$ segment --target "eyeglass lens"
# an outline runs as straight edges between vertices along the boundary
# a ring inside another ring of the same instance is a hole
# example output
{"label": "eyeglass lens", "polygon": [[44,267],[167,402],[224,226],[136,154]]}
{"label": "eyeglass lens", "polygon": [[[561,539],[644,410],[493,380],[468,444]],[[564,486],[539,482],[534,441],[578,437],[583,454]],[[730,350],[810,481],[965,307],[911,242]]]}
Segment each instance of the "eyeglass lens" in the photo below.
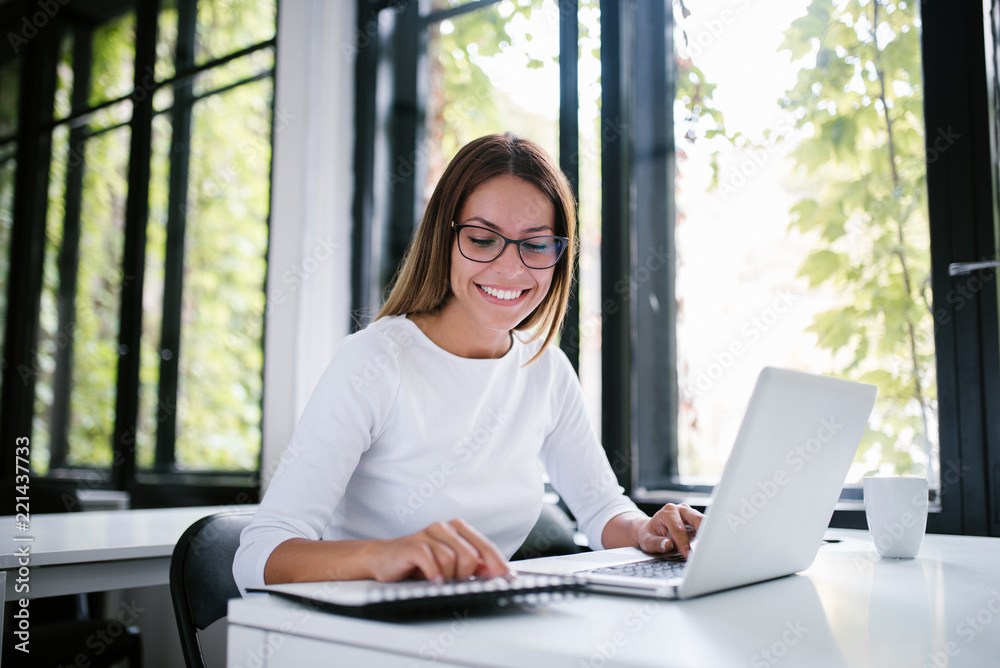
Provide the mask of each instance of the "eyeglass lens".
{"label": "eyeglass lens", "polygon": [[[503,250],[505,242],[501,236],[486,229],[473,227],[463,227],[459,232],[459,247],[463,255],[472,261],[489,262],[497,258]],[[522,240],[518,243],[522,261],[527,267],[539,269],[550,267],[557,262],[561,254],[564,243],[561,238],[552,236],[539,236]]]}

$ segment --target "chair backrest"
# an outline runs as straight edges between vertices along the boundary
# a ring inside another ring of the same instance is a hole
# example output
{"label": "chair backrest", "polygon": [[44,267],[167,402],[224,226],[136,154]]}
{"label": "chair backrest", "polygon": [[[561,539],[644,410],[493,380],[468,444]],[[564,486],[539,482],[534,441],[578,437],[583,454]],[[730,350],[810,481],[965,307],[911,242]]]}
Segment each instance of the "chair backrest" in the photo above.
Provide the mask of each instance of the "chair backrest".
{"label": "chair backrest", "polygon": [[239,545],[241,530],[251,522],[254,511],[249,509],[220,512],[200,519],[191,525],[179,539],[172,554],[169,584],[184,657],[188,668],[205,667],[204,658],[197,632],[206,628],[218,619],[227,616],[227,600],[240,597],[240,593],[232,574],[234,557]]}

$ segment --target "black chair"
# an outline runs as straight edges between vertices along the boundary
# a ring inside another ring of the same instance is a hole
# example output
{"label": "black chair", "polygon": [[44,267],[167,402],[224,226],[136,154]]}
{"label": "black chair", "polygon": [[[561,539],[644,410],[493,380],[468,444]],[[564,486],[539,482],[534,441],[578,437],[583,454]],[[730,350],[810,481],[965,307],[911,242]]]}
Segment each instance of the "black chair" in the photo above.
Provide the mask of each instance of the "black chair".
{"label": "black chair", "polygon": [[571,554],[582,552],[587,550],[577,544],[574,538],[576,529],[571,519],[561,505],[555,503],[545,502],[539,517],[528,536],[512,557],[511,561],[534,558]]}
{"label": "black chair", "polygon": [[222,512],[205,517],[192,524],[179,539],[172,554],[169,585],[185,662],[189,668],[204,668],[205,662],[198,633],[227,614],[227,601],[241,596],[232,574],[233,560],[239,544],[241,531],[251,522],[254,511],[249,509]]}

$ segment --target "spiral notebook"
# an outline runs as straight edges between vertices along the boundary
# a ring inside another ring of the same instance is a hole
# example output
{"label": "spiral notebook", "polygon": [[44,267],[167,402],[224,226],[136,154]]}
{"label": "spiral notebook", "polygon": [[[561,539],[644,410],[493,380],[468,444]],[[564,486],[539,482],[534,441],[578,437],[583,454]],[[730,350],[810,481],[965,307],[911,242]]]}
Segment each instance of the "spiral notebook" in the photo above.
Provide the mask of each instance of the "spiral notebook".
{"label": "spiral notebook", "polygon": [[384,583],[371,580],[312,582],[268,585],[258,588],[247,588],[248,592],[274,594],[336,613],[371,618],[402,617],[416,613],[427,613],[524,605],[540,605],[569,596],[580,595],[583,591],[582,581],[574,576],[526,574],[511,577],[481,578],[448,581],[438,584],[424,580],[411,580]]}

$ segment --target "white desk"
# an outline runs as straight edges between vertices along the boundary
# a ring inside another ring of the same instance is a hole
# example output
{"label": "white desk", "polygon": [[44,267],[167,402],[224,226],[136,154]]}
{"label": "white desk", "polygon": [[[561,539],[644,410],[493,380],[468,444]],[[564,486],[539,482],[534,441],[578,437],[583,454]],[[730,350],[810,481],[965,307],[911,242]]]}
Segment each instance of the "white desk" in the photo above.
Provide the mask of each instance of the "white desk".
{"label": "white desk", "polygon": [[[18,547],[29,546],[30,598],[166,584],[168,580],[170,556],[180,535],[196,520],[207,515],[233,507],[202,507],[83,512],[32,515],[28,533],[16,531],[14,517],[1,518],[3,543],[0,547],[0,566],[7,575],[4,601],[25,597],[15,592],[19,562]],[[34,539],[29,542],[16,542],[29,536]]]}
{"label": "white desk", "polygon": [[532,609],[425,622],[397,623],[368,621],[313,611],[285,600],[266,597],[231,601],[229,609],[228,668],[323,665],[413,666],[545,666],[574,668],[692,666],[851,666],[975,667],[1000,665],[1000,539],[927,535],[917,560],[881,560],[875,557],[867,531],[831,530],[826,537],[844,541],[822,547],[814,565],[803,574],[683,602],[658,602],[634,598],[593,595]]}
{"label": "white desk", "polygon": [[[170,559],[176,541],[189,526],[201,517],[234,507],[208,506],[200,507],[43,514],[31,515],[29,532],[16,531],[14,516],[1,518],[0,583],[4,583],[4,602],[22,598],[38,598],[60,595],[168,584]],[[25,546],[29,547],[27,593],[17,593],[21,555],[17,551]],[[0,606],[0,629],[3,623],[3,608]]]}

